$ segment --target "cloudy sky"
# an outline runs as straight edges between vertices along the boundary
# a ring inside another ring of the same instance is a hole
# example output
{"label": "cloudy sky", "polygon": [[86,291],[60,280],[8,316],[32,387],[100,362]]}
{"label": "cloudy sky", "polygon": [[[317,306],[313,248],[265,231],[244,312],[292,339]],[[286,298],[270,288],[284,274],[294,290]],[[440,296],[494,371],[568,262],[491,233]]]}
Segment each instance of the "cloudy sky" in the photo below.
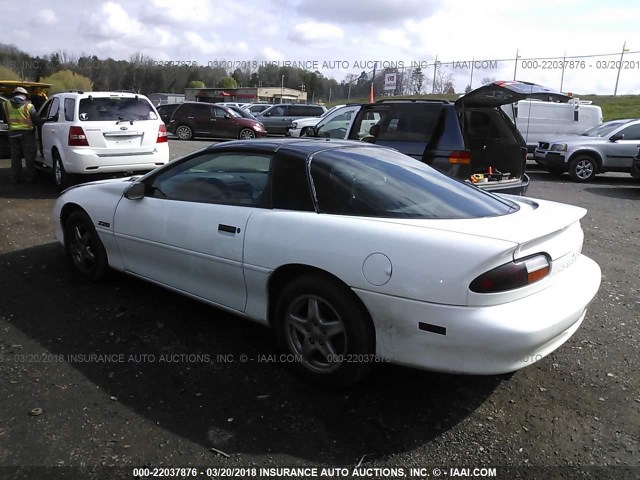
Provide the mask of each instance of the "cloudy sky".
{"label": "cloudy sky", "polygon": [[[471,79],[470,61],[504,59],[495,66],[489,62],[477,63],[473,73],[473,87],[479,86],[483,78],[512,79],[518,51],[517,78],[560,89],[562,73],[561,57],[587,56],[565,69],[562,90],[574,92],[612,94],[616,80],[618,60],[625,40],[629,52],[625,54],[617,93],[640,94],[640,4],[634,1],[550,0],[500,2],[437,0],[310,0],[242,0],[66,0],[62,2],[31,0],[27,10],[16,0],[0,0],[4,20],[2,42],[11,43],[33,55],[44,55],[60,50],[75,54],[94,54],[101,58],[128,59],[138,51],[157,60],[188,61],[204,65],[215,62],[229,62],[236,67],[244,62],[295,61],[317,67],[325,76],[343,80],[347,74],[370,70],[374,61],[396,62],[405,66],[426,65],[425,73],[431,77],[435,58],[443,62],[458,62],[449,67],[457,90],[461,92]],[[26,21],[7,20],[21,15]]]}

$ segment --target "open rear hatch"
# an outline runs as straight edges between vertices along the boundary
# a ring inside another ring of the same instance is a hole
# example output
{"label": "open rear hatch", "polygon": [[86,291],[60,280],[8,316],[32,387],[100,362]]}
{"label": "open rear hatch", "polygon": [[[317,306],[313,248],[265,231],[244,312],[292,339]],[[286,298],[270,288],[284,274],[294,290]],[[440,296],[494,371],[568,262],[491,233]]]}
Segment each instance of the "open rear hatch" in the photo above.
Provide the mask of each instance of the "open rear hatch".
{"label": "open rear hatch", "polygon": [[456,109],[461,110],[467,107],[498,107],[529,98],[540,100],[565,103],[569,101],[571,97],[543,86],[527,82],[517,81],[497,81],[478,88],[464,95],[455,101]]}

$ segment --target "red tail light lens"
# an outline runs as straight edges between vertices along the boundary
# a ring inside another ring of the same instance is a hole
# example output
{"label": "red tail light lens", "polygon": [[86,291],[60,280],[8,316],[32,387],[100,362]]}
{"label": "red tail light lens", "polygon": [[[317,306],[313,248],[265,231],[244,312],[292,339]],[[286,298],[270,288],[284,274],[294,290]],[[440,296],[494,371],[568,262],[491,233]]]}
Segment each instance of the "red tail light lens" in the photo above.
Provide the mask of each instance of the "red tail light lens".
{"label": "red tail light lens", "polygon": [[526,258],[511,262],[493,269],[477,277],[470,285],[470,290],[477,293],[494,293],[517,289],[536,282],[546,277],[550,271],[550,263],[548,257],[543,254],[538,254]]}
{"label": "red tail light lens", "polygon": [[167,143],[168,139],[167,138],[167,130],[165,124],[161,124],[159,127],[157,138],[157,143]]}
{"label": "red tail light lens", "polygon": [[82,127],[72,126],[69,131],[68,138],[68,146],[89,146],[88,140]]}
{"label": "red tail light lens", "polygon": [[469,151],[452,151],[448,159],[449,163],[454,164],[471,164],[471,155]]}

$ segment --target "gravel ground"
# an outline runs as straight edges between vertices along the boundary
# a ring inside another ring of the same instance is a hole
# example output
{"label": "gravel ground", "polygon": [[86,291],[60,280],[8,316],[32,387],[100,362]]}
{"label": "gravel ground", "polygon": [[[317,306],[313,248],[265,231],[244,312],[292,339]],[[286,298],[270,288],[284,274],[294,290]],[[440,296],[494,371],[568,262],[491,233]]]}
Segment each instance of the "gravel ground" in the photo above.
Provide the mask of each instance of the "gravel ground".
{"label": "gravel ground", "polygon": [[[320,390],[292,377],[284,365],[274,360],[274,339],[270,330],[119,273],[98,285],[84,286],[73,281],[61,247],[56,244],[50,215],[56,192],[48,178],[41,178],[33,185],[8,185],[8,160],[0,162],[0,478],[35,478],[37,470],[18,470],[14,466],[118,466],[123,468],[82,473],[97,478],[132,478],[131,466],[341,466],[352,467],[440,466],[448,476],[456,476],[450,467],[496,466],[499,478],[575,478],[640,478],[640,374],[638,325],[640,316],[640,183],[623,174],[608,174],[585,186],[531,168],[530,196],[583,206],[589,211],[582,223],[585,234],[584,253],[601,264],[603,282],[582,326],[570,341],[552,355],[508,378],[453,376],[384,365],[363,383],[340,393]],[[209,142],[171,142],[173,157]],[[77,469],[56,469],[53,474],[81,478]]]}

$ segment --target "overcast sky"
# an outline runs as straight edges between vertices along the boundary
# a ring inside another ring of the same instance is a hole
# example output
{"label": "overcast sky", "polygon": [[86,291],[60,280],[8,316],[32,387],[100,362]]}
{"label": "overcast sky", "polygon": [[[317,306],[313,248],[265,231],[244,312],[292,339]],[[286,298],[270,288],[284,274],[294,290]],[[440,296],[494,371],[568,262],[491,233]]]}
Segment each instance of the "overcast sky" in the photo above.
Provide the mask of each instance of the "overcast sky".
{"label": "overcast sky", "polygon": [[[513,79],[516,50],[520,56],[517,67],[517,78],[560,89],[562,69],[554,57],[618,53],[614,56],[588,58],[565,69],[562,91],[612,94],[616,80],[618,59],[625,40],[628,49],[620,76],[618,94],[640,94],[640,52],[640,29],[640,3],[631,1],[538,0],[534,2],[503,1],[387,0],[242,0],[102,0],[29,1],[26,10],[23,2],[0,0],[3,16],[2,43],[11,43],[33,55],[44,55],[60,50],[75,54],[94,54],[101,58],[128,59],[137,51],[158,60],[194,61],[204,66],[210,62],[230,62],[235,66],[242,62],[283,61],[307,62],[308,66],[316,66],[325,76],[343,80],[348,73],[359,73],[374,61],[433,64],[435,57],[444,62],[458,62],[452,69],[456,91],[462,91],[472,78],[468,63],[473,57],[477,60],[512,59],[497,64],[497,70],[489,64],[478,64],[473,73],[473,87],[479,86],[483,78]],[[430,77],[433,73],[433,66],[424,71]]]}

